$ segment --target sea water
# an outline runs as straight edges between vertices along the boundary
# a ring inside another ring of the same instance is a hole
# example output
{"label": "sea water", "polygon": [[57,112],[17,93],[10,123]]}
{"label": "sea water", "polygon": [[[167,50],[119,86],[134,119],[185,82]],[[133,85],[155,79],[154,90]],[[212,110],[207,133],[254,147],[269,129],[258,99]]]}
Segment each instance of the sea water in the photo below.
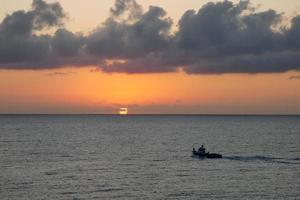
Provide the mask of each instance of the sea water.
{"label": "sea water", "polygon": [[[32,115],[28,116],[16,115],[1,115],[0,120],[0,200],[37,199],[138,199],[292,199],[300,199],[300,116],[117,116],[83,115],[58,116],[54,115]],[[191,156],[192,147],[198,148],[203,143],[209,152],[223,154],[223,159],[201,159]]]}

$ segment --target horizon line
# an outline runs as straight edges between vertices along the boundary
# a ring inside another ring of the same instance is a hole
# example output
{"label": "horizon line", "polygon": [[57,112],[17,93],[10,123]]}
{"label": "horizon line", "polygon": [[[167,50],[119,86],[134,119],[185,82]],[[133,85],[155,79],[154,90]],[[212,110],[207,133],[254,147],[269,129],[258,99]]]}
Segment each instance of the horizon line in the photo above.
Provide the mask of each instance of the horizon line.
{"label": "horizon line", "polygon": [[169,113],[156,113],[158,114],[153,113],[135,114],[130,114],[122,115],[118,114],[98,113],[0,113],[0,116],[120,116],[124,117],[129,116],[300,116],[300,114],[266,114],[268,113],[260,114],[231,114],[221,114],[223,113],[217,114],[207,114],[195,113],[191,114],[187,113],[188,114],[182,113],[177,113],[173,114]]}

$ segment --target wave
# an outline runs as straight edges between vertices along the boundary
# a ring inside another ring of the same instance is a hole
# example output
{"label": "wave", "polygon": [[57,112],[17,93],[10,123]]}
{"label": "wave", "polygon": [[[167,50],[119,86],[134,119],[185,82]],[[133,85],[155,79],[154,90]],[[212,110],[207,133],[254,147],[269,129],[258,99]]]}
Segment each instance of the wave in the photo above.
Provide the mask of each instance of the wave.
{"label": "wave", "polygon": [[224,156],[223,159],[234,160],[234,161],[251,162],[256,162],[254,161],[263,162],[277,163],[288,164],[300,164],[300,162],[296,162],[299,161],[300,161],[300,159],[298,158],[285,158],[277,157],[261,156],[257,155],[255,156]]}
{"label": "wave", "polygon": [[121,191],[124,189],[118,188],[104,188],[102,189],[98,189],[90,191],[87,191],[88,194],[96,193],[107,192],[114,192]]}

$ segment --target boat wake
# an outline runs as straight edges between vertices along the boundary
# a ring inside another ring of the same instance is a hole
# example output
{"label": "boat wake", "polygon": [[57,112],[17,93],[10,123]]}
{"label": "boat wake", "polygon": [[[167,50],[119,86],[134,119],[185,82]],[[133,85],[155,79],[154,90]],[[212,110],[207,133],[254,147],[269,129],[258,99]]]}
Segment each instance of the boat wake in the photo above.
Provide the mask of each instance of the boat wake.
{"label": "boat wake", "polygon": [[223,159],[238,161],[247,162],[266,162],[273,163],[290,164],[299,164],[300,166],[300,159],[298,158],[283,158],[277,157],[259,156],[224,156]]}

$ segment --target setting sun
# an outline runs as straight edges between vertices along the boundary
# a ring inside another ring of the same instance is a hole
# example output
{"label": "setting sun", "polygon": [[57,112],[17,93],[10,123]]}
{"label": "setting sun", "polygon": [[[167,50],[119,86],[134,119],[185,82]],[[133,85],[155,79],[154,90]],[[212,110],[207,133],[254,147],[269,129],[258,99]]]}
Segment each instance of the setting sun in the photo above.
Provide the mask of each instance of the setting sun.
{"label": "setting sun", "polygon": [[120,108],[119,113],[121,115],[127,115],[128,113],[128,108]]}

